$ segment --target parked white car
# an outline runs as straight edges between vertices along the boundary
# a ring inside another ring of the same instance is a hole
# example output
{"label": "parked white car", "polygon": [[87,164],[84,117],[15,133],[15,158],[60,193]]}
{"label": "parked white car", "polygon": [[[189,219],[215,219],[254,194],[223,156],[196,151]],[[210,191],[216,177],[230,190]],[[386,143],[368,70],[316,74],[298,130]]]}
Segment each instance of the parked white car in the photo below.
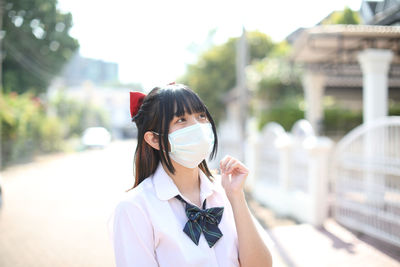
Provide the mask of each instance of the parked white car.
{"label": "parked white car", "polygon": [[91,147],[98,147],[103,148],[107,146],[111,141],[111,135],[107,129],[103,127],[90,127],[86,129],[85,129],[82,135],[81,141],[84,146],[88,148]]}

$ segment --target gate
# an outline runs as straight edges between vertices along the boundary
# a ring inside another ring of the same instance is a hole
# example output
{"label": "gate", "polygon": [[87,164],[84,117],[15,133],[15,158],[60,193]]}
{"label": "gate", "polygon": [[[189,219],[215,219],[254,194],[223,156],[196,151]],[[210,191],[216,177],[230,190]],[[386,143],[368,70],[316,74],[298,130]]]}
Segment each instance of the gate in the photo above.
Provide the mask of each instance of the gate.
{"label": "gate", "polygon": [[357,231],[362,232],[400,247],[400,117],[386,117],[367,124],[361,125],[349,133],[338,143],[335,151],[332,170],[334,175],[333,183],[335,191],[334,212],[335,219],[344,225]]}

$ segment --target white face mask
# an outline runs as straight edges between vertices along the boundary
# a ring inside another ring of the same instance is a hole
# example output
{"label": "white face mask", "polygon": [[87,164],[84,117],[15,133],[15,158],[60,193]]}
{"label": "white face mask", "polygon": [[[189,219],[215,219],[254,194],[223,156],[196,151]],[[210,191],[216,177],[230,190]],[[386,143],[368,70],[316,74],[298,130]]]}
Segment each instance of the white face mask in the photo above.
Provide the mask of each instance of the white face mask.
{"label": "white face mask", "polygon": [[214,137],[211,124],[209,123],[196,123],[196,124],[177,130],[169,134],[168,137],[171,146],[171,150],[168,155],[175,161],[180,164],[188,168],[194,168],[198,166],[204,159],[208,157],[212,150],[214,143]]}

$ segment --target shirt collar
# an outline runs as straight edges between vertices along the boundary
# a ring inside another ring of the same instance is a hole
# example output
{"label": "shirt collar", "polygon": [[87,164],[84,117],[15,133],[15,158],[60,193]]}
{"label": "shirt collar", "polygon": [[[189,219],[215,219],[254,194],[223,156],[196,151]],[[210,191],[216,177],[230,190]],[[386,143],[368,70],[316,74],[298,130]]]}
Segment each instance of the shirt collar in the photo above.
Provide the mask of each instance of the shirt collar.
{"label": "shirt collar", "polygon": [[[157,197],[161,200],[168,200],[174,197],[179,194],[183,197],[179,190],[170,176],[166,172],[160,162],[153,176],[153,182],[155,190]],[[209,180],[207,176],[199,169],[200,183],[200,196],[202,201],[209,196],[212,195],[213,191],[217,191],[215,184]]]}

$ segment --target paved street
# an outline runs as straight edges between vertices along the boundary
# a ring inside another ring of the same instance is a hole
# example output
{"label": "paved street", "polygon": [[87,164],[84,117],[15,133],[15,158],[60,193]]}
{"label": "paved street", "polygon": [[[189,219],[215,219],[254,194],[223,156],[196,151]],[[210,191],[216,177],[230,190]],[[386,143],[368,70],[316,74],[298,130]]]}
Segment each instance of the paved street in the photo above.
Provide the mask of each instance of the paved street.
{"label": "paved street", "polygon": [[4,202],[0,212],[0,266],[5,267],[88,266],[114,266],[113,254],[106,226],[107,220],[115,202],[123,191],[131,186],[133,182],[131,167],[135,145],[133,140],[116,142],[104,150],[91,150],[78,153],[43,156],[34,162],[11,167],[2,172],[4,196]]}
{"label": "paved street", "polygon": [[400,267],[400,248],[394,246],[380,241],[369,236],[356,233],[341,225],[331,218],[327,219],[321,227],[315,227],[309,224],[294,223],[286,218],[280,218],[269,209],[263,206],[249,196],[248,202],[255,215],[266,229],[271,240],[269,247],[273,254],[274,262],[274,267],[332,267],[336,266],[347,267]]}

